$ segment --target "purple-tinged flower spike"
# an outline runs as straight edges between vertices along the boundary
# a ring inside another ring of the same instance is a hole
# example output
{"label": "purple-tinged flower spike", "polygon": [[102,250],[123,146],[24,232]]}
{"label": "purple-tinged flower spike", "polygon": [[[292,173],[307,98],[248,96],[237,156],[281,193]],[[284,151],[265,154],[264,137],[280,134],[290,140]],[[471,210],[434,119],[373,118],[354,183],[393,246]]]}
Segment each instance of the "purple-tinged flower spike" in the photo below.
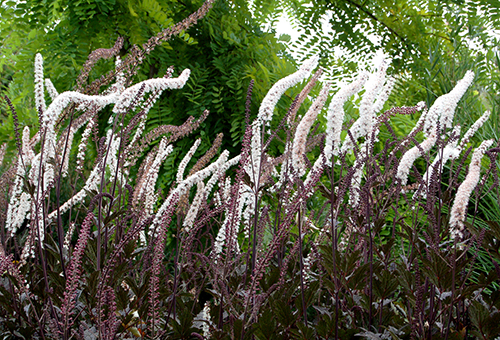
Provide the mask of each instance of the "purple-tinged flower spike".
{"label": "purple-tinged flower spike", "polygon": [[493,144],[493,140],[487,140],[482,142],[478,148],[474,150],[469,168],[468,174],[463,182],[459,187],[451,210],[449,225],[451,239],[460,239],[463,237],[464,223],[466,216],[468,203],[472,192],[478,183],[479,181],[481,166],[481,160],[488,148]]}
{"label": "purple-tinged flower spike", "polygon": [[486,121],[490,116],[491,113],[488,109],[469,129],[462,138],[458,147],[459,152],[461,152],[466,146],[469,142],[472,137],[475,133]]}
{"label": "purple-tinged flower spike", "polygon": [[[375,123],[375,110],[381,103],[375,105],[374,101],[375,101],[386,80],[386,72],[389,65],[383,60],[377,72],[372,74],[365,86],[366,90],[361,101],[359,109],[359,117],[349,130],[351,137],[347,137],[342,145],[341,152],[346,152],[352,149],[355,143],[358,138],[368,136],[372,130]],[[382,93],[382,102],[386,102],[383,99],[387,94]]]}
{"label": "purple-tinged flower spike", "polygon": [[187,165],[193,156],[199,146],[201,142],[201,139],[197,139],[186,155],[184,157],[180,163],[178,169],[176,179],[178,184],[179,183],[183,181],[184,172]]}
{"label": "purple-tinged flower spike", "polygon": [[67,271],[67,275],[66,288],[64,292],[64,297],[61,308],[61,312],[64,320],[62,326],[66,329],[70,327],[72,323],[71,316],[72,311],[76,304],[76,300],[77,290],[82,269],[81,270],[82,259],[91,231],[91,226],[94,219],[93,213],[88,213],[82,224],[77,243],[72,255]]}
{"label": "purple-tinged flower spike", "polygon": [[159,218],[158,227],[156,238],[152,243],[154,248],[151,270],[151,275],[149,287],[149,314],[151,325],[150,329],[154,334],[156,330],[155,324],[158,320],[158,310],[160,302],[158,298],[160,288],[159,283],[160,281],[159,276],[161,271],[164,254],[165,241],[167,230],[172,218],[173,212],[174,214],[175,205],[178,201],[179,197],[178,192],[175,192],[170,195],[170,204],[162,212]]}
{"label": "purple-tinged flower spike", "polygon": [[36,109],[43,114],[46,110],[46,105],[44,97],[44,86],[43,63],[43,58],[41,54],[37,53],[35,57],[35,61],[34,65],[35,73],[34,77],[35,79],[35,101]]}
{"label": "purple-tinged flower spike", "polygon": [[59,94],[55,87],[49,78],[46,78],[45,81],[45,87],[50,96],[52,101],[56,100],[55,99]]}
{"label": "purple-tinged flower spike", "polygon": [[[414,127],[408,135],[409,136],[415,136],[418,132],[423,126],[427,118],[428,111],[426,107],[426,105],[424,101],[420,101],[415,107],[417,111],[419,111],[423,110],[421,114],[419,119]],[[411,139],[406,139],[401,142],[401,147],[405,147],[408,142]]]}
{"label": "purple-tinged flower spike", "polygon": [[292,165],[301,177],[305,172],[305,166],[304,157],[306,150],[306,144],[307,136],[311,127],[316,119],[317,116],[323,107],[327,99],[331,87],[331,83],[326,83],[319,95],[309,109],[300,122],[296,130],[295,137],[293,141],[292,154]]}
{"label": "purple-tinged flower spike", "polygon": [[459,101],[474,79],[474,73],[471,71],[467,71],[463,79],[459,80],[454,88],[450,92],[439,97],[436,100],[427,113],[423,131],[426,136],[433,134],[439,120],[441,129],[448,129],[452,127],[452,123],[455,110]]}
{"label": "purple-tinged flower spike", "polygon": [[367,72],[362,72],[352,83],[341,88],[333,97],[330,103],[327,113],[327,127],[325,145],[324,151],[327,161],[330,162],[333,155],[337,154],[341,143],[341,137],[342,125],[344,118],[344,111],[343,107],[345,102],[353,95],[361,90],[362,87],[367,80],[369,75]]}

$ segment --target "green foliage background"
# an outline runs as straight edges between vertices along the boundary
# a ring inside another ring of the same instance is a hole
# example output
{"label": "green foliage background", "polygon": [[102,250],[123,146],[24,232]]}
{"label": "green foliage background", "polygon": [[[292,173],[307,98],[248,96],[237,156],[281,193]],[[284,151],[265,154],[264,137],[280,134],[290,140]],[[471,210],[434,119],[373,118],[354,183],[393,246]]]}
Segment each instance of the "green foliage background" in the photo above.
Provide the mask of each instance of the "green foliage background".
{"label": "green foliage background", "polygon": [[[184,89],[165,93],[150,113],[147,129],[162,124],[181,124],[189,115],[198,117],[205,108],[211,111],[210,115],[193,137],[201,137],[203,142],[194,158],[207,150],[217,133],[224,132],[224,147],[236,154],[244,127],[244,107],[247,88],[251,78],[255,81],[252,110],[255,115],[259,103],[274,82],[296,70],[297,63],[314,54],[321,55],[321,65],[334,81],[333,88],[338,86],[337,79],[348,80],[356,75],[360,61],[364,62],[378,49],[392,57],[391,73],[398,81],[387,106],[412,106],[423,99],[429,107],[437,97],[449,91],[469,68],[475,72],[476,78],[472,87],[463,98],[455,116],[457,125],[468,126],[487,109],[492,110],[491,118],[476,136],[476,141],[498,137],[499,126],[498,113],[500,79],[498,39],[492,32],[500,29],[500,11],[494,2],[487,0],[434,2],[417,0],[394,1],[378,0],[361,1],[355,0],[298,0],[272,1],[218,0],[205,18],[188,31],[156,48],[142,65],[135,81],[163,76],[169,66],[174,65],[177,74],[186,67],[192,70],[191,78]],[[122,54],[126,54],[134,44],[140,46],[151,36],[185,18],[202,4],[201,0],[180,1],[174,0],[98,0],[92,1],[70,0],[29,0],[24,2],[0,1],[0,92],[14,102],[21,124],[31,126],[33,134],[37,125],[33,94],[33,64],[35,53],[40,52],[44,57],[45,76],[50,78],[60,92],[72,89],[79,72],[89,53],[98,48],[110,48],[119,36],[126,38]],[[12,117],[4,101],[0,100],[0,144],[8,141],[10,154],[14,152]],[[284,10],[301,34],[297,41],[288,44],[289,37],[276,38],[274,28]],[[398,134],[405,135],[410,131],[418,117],[396,117],[393,122]],[[190,146],[192,138],[179,142],[168,162],[174,165]],[[99,62],[92,72],[91,81],[113,68],[113,60]],[[280,112],[285,111],[295,94],[290,89],[278,106]],[[356,106],[346,108],[348,118],[357,118]],[[328,17],[329,30],[323,31],[323,17]],[[333,52],[338,46],[345,52],[340,56]]]}
{"label": "green foliage background", "polygon": [[[246,1],[218,0],[204,19],[188,31],[156,48],[143,63],[135,81],[163,76],[170,65],[175,66],[174,76],[185,68],[191,68],[191,77],[184,89],[165,93],[150,114],[147,129],[163,124],[181,125],[190,115],[198,117],[206,108],[212,112],[196,134],[204,140],[198,152],[203,153],[209,148],[217,133],[224,132],[223,147],[234,153],[238,150],[244,127],[244,116],[247,88],[251,79],[255,80],[252,112],[274,82],[295,70],[296,65],[286,52],[283,42],[278,40],[272,32],[264,32],[256,19],[252,17]],[[72,89],[81,68],[89,53],[98,48],[111,48],[119,35],[126,40],[121,54],[126,54],[133,45],[142,46],[150,37],[180,21],[199,8],[203,2],[199,0],[185,2],[166,0],[121,1],[117,0],[83,1],[77,0],[47,1],[31,0],[24,3],[4,1],[0,10],[0,72],[2,96],[7,95],[13,102],[17,110],[21,124],[36,128],[37,122],[33,94],[33,63],[35,54],[39,52],[44,56],[44,75],[52,80],[59,92]],[[0,117],[3,123],[0,129],[0,143],[9,142],[9,151],[13,151],[13,121],[4,101],[0,101]],[[91,74],[90,81],[113,69],[114,61],[99,61]],[[190,147],[190,141],[183,141],[170,158],[173,163],[183,150]]]}

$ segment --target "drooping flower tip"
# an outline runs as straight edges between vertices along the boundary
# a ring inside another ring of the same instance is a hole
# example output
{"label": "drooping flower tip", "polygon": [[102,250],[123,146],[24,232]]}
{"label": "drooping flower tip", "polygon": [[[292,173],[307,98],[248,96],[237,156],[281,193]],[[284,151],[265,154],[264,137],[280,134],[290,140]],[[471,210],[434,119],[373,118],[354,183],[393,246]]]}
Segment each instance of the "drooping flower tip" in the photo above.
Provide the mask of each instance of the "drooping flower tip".
{"label": "drooping flower tip", "polygon": [[300,66],[300,70],[305,71],[309,73],[316,68],[319,62],[319,57],[315,55],[316,56],[314,56],[307,60]]}

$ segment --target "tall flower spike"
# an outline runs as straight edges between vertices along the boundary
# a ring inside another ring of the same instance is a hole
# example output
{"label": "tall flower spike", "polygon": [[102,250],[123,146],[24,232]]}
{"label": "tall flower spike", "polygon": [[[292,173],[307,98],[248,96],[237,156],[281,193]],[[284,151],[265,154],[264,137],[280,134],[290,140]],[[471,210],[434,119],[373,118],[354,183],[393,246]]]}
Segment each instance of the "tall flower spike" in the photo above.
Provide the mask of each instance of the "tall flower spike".
{"label": "tall flower spike", "polygon": [[262,101],[256,121],[263,123],[271,120],[275,106],[280,98],[285,92],[289,88],[293,87],[310,75],[311,71],[316,68],[319,58],[315,56],[303,63],[299,70],[292,74],[283,78],[273,85]]}
{"label": "tall flower spike", "polygon": [[49,78],[46,78],[45,81],[45,87],[50,96],[52,101],[55,100],[55,99],[59,94],[55,87]]}
{"label": "tall flower spike", "polygon": [[407,151],[403,156],[398,166],[396,177],[400,180],[402,185],[406,185],[408,178],[409,173],[412,166],[416,159],[417,159],[422,155],[421,152],[426,153],[430,151],[435,144],[437,140],[436,131],[431,135],[421,143],[418,147],[416,146]]}
{"label": "tall flower spike", "polygon": [[293,143],[292,154],[293,166],[298,172],[299,176],[303,175],[305,172],[304,156],[306,151],[306,142],[308,133],[318,114],[323,107],[327,99],[331,87],[331,83],[326,83],[319,95],[311,106],[298,125]]}
{"label": "tall flower spike", "polygon": [[[377,72],[372,74],[365,86],[366,90],[361,101],[359,109],[359,117],[349,130],[352,137],[346,137],[342,146],[342,152],[346,152],[354,147],[354,144],[359,137],[367,136],[372,130],[375,120],[376,108],[381,105],[373,103],[376,99],[386,80],[386,73],[388,65],[384,60],[381,64]],[[384,98],[385,94],[382,94],[382,98]]]}
{"label": "tall flower spike", "polygon": [[325,145],[324,151],[327,161],[330,162],[332,156],[337,153],[340,145],[340,140],[342,128],[342,124],[344,119],[344,112],[343,107],[345,102],[353,95],[359,91],[367,80],[369,75],[367,72],[362,72],[352,83],[341,88],[333,97],[330,103],[327,113],[327,127]]}
{"label": "tall flower spike", "polygon": [[475,133],[484,123],[490,116],[491,113],[488,109],[469,129],[464,136],[460,142],[458,149],[460,151],[464,149],[469,142],[472,137]]}
{"label": "tall flower spike", "polygon": [[474,150],[469,168],[469,171],[465,179],[458,189],[451,211],[449,224],[450,230],[450,236],[452,239],[459,238],[463,238],[464,222],[466,215],[468,203],[472,192],[478,183],[479,181],[481,165],[481,160],[488,148],[493,144],[493,140],[486,140],[476,149]]}
{"label": "tall flower spike", "polygon": [[158,175],[159,170],[161,165],[173,150],[173,145],[166,145],[168,139],[164,137],[161,141],[158,150],[157,154],[152,164],[148,170],[147,168],[147,174],[145,174],[144,185],[140,187],[139,193],[138,197],[142,197],[144,202],[144,212],[146,213],[143,218],[149,217],[153,212],[153,207],[157,200],[158,196],[155,192],[155,186],[157,181]]}
{"label": "tall flower spike", "polygon": [[200,207],[201,207],[202,203],[205,198],[205,189],[204,182],[200,181],[197,185],[197,191],[192,203],[186,215],[183,224],[184,229],[185,227],[185,232],[188,233],[194,223]]}
{"label": "tall flower spike", "polygon": [[287,89],[294,86],[307,77],[317,65],[319,57],[315,56],[303,63],[298,71],[280,80],[275,84],[273,85],[264,98],[259,109],[258,116],[252,124],[251,155],[251,160],[245,168],[246,172],[250,177],[251,181],[257,184],[257,178],[260,171],[262,140],[262,135],[261,126],[265,123],[270,121],[276,105],[281,96],[284,94]]}
{"label": "tall flower spike", "polygon": [[42,115],[46,109],[46,105],[44,97],[44,86],[43,63],[43,58],[41,54],[37,53],[35,57],[35,62],[34,66],[35,72],[35,99],[36,109],[41,111]]}
{"label": "tall flower spike", "polygon": [[0,166],[2,165],[3,161],[6,151],[7,147],[7,143],[5,143],[1,145],[0,150]]}
{"label": "tall flower spike", "polygon": [[409,172],[415,160],[421,156],[420,149],[425,153],[430,151],[436,142],[439,131],[437,131],[438,121],[441,129],[450,128],[454,113],[458,102],[472,82],[474,75],[472,71],[467,71],[466,75],[456,85],[453,90],[446,94],[439,97],[425,115],[423,114],[419,122],[424,118],[424,136],[428,137],[420,144],[420,148],[416,146],[406,152],[401,160],[396,177],[401,180],[402,185],[406,185]]}
{"label": "tall flower spike", "polygon": [[149,79],[134,85],[126,89],[119,97],[115,106],[112,112],[118,113],[125,112],[128,108],[143,86],[144,86],[143,94],[145,94],[156,90],[175,89],[179,89],[183,87],[189,78],[190,74],[190,69],[184,69],[178,78],[163,78]]}
{"label": "tall flower spike", "polygon": [[474,73],[471,71],[467,71],[463,79],[459,80],[454,88],[450,92],[439,97],[436,100],[427,113],[425,122],[424,123],[424,134],[428,135],[433,133],[432,131],[437,124],[438,120],[440,121],[440,125],[442,129],[446,129],[451,128],[453,118],[455,110],[459,101],[474,79]]}
{"label": "tall flower spike", "polygon": [[428,168],[426,172],[424,173],[423,178],[425,181],[429,182],[432,176],[433,172],[439,164],[442,168],[449,159],[456,159],[460,155],[460,151],[457,147],[458,137],[460,134],[460,126],[457,125],[453,130],[452,135],[454,138],[454,140],[450,142],[445,146],[443,150],[438,152],[433,162]]}
{"label": "tall flower spike", "polygon": [[189,190],[195,184],[203,180],[211,174],[217,171],[227,160],[229,153],[226,149],[222,153],[216,161],[205,168],[188,177],[180,183],[178,185],[169,195],[165,200],[156,213],[153,221],[149,229],[154,233],[156,228],[160,222],[164,213],[165,213],[170,205],[171,205],[174,198],[182,195]]}
{"label": "tall flower spike", "polygon": [[193,145],[185,156],[182,160],[178,168],[176,179],[177,179],[177,183],[179,183],[183,181],[184,172],[187,165],[193,156],[199,146],[201,142],[201,139],[197,139]]}

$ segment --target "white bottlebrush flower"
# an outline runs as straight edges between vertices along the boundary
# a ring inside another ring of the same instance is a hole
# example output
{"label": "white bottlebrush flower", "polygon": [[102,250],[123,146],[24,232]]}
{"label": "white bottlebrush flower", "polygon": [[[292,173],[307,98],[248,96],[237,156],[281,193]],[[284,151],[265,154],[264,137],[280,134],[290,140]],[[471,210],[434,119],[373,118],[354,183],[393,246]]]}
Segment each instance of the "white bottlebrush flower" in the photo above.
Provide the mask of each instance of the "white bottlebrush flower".
{"label": "white bottlebrush flower", "polygon": [[208,300],[204,305],[203,310],[194,317],[193,322],[193,326],[196,328],[200,328],[203,332],[203,336],[208,339],[210,336],[210,327],[213,326],[210,315],[210,303]]}
{"label": "white bottlebrush flower", "polygon": [[469,142],[470,140],[478,129],[486,122],[490,116],[491,113],[488,109],[469,129],[462,138],[458,147],[458,150],[463,150]]}
{"label": "white bottlebrush flower", "polygon": [[393,78],[389,78],[386,83],[380,91],[380,93],[372,107],[372,112],[376,113],[382,110],[384,105],[388,99],[390,95],[391,94],[395,84],[395,79]]}
{"label": "white bottlebrush flower", "polygon": [[122,113],[126,111],[132,103],[136,97],[142,87],[143,87],[143,94],[155,91],[156,90],[175,89],[179,89],[183,87],[189,78],[190,74],[190,69],[186,69],[181,72],[178,78],[161,78],[149,79],[136,84],[124,90],[120,95],[114,107],[113,112],[118,113]]}
{"label": "white bottlebrush flower", "polygon": [[16,175],[13,187],[10,193],[10,199],[6,219],[6,226],[12,236],[22,224],[27,217],[32,207],[32,204],[30,195],[22,190],[23,186],[23,178],[26,174],[26,167],[30,165],[34,158],[34,152],[31,150],[29,137],[30,133],[29,127],[26,126],[23,130],[22,139],[22,154],[18,162]]}
{"label": "white bottlebrush flower", "polygon": [[340,145],[340,140],[342,128],[342,124],[344,119],[344,111],[343,107],[345,102],[353,95],[361,90],[362,87],[367,80],[369,75],[367,72],[363,72],[350,84],[342,87],[333,97],[330,103],[327,113],[327,123],[325,145],[324,151],[327,161],[330,162],[333,155],[337,153]]}
{"label": "white bottlebrush flower", "polygon": [[[359,109],[359,118],[354,123],[349,130],[350,134],[345,138],[340,152],[347,152],[353,148],[358,138],[368,136],[374,127],[376,112],[375,110],[381,103],[375,104],[374,102],[376,99],[386,80],[386,73],[388,66],[387,62],[382,62],[377,72],[373,73],[365,85],[365,92],[362,98]],[[384,99],[387,93],[382,93],[382,106],[386,99]]]}
{"label": "white bottlebrush flower", "polygon": [[358,158],[355,162],[354,167],[356,167],[356,169],[352,177],[351,184],[349,190],[349,205],[355,208],[357,207],[359,203],[360,193],[361,182],[363,177],[364,169],[364,163],[360,164],[359,163]]}
{"label": "white bottlebrush flower", "polygon": [[197,139],[186,155],[184,157],[180,163],[180,164],[178,168],[176,179],[177,179],[177,183],[179,183],[183,181],[184,172],[187,165],[193,156],[199,146],[201,142],[201,139]]}
{"label": "white bottlebrush flower", "polygon": [[222,175],[224,173],[231,167],[235,165],[240,161],[241,155],[238,155],[224,163],[219,168],[212,176],[207,183],[205,187],[206,196],[207,196],[211,193],[212,189]]}
{"label": "white bottlebrush flower", "polygon": [[[71,208],[71,207],[80,202],[86,197],[88,192],[97,191],[101,180],[101,172],[104,171],[102,167],[107,167],[111,176],[110,179],[112,181],[116,173],[118,178],[122,177],[120,171],[116,172],[118,161],[117,155],[120,142],[120,138],[118,137],[112,139],[109,149],[107,159],[105,164],[103,164],[103,160],[96,164],[87,179],[85,184],[80,191],[59,207],[59,213],[62,214]],[[54,219],[57,215],[57,210],[53,210],[49,215],[49,219]],[[112,138],[111,130],[109,130],[106,139],[106,143],[109,143],[110,138]]]}
{"label": "white bottlebrush flower", "polygon": [[154,92],[148,99],[148,100],[141,105],[141,108],[143,112],[142,116],[140,117],[140,121],[137,127],[133,137],[130,142],[129,145],[134,145],[138,139],[139,139],[143,132],[145,127],[148,114],[150,110],[160,96],[162,92],[158,91],[159,92]]}
{"label": "white bottlebrush flower", "polygon": [[[62,165],[62,177],[66,177],[68,174],[69,163],[70,153],[73,142],[75,131],[72,127],[67,134],[65,133],[60,137],[65,139],[61,141],[63,144],[61,146],[62,150],[65,150],[65,153],[60,156],[64,158],[64,161]],[[66,139],[67,136],[67,141]]]}
{"label": "white bottlebrush flower", "polygon": [[256,121],[261,124],[271,120],[274,109],[278,101],[285,92],[288,89],[296,85],[310,75],[313,69],[316,68],[319,58],[316,55],[302,64],[298,71],[284,78],[280,79],[277,83],[273,85],[264,98],[261,103]]}
{"label": "white bottlebrush flower", "polygon": [[[241,219],[243,211],[244,206],[246,202],[247,197],[242,194],[245,192],[247,192],[249,187],[246,185],[241,185],[239,188],[239,192],[237,196],[236,209],[231,211],[227,212],[223,223],[219,229],[213,248],[212,253],[213,255],[218,256],[222,253],[222,249],[225,244],[230,243],[235,247],[233,251],[239,252],[239,248],[238,243],[236,237],[236,230],[228,230],[228,227],[232,224],[235,229],[239,226]],[[232,239],[228,240],[227,237],[228,232],[231,232]]]}
{"label": "white bottlebrush flower", "polygon": [[250,162],[245,168],[245,170],[249,176],[251,181],[257,185],[260,172],[261,158],[264,129],[263,124],[271,120],[277,102],[287,89],[294,86],[309,76],[312,71],[317,65],[318,61],[318,57],[314,56],[314,57],[304,62],[298,71],[278,81],[268,92],[264,98],[260,106],[258,116],[252,124],[251,155]]}
{"label": "white bottlebrush flower", "polygon": [[[113,87],[116,87],[117,92],[123,92],[125,88],[126,78],[122,69],[121,71],[116,72],[116,82]],[[117,69],[121,66],[122,62],[120,56],[116,56],[115,65],[115,69]]]}
{"label": "white bottlebrush flower", "polygon": [[205,189],[204,182],[201,181],[197,183],[197,191],[195,196],[184,219],[183,224],[186,233],[188,233],[193,225],[195,221],[197,215],[202,203],[205,198]]}
{"label": "white bottlebrush flower", "polygon": [[460,155],[460,151],[457,147],[458,137],[460,134],[460,126],[456,126],[453,130],[451,135],[455,138],[445,146],[442,151],[439,151],[434,160],[427,170],[423,176],[424,180],[428,183],[429,182],[434,170],[436,170],[438,166],[441,168],[446,164],[449,159],[456,159]]}
{"label": "white bottlebrush flower", "polygon": [[65,236],[63,246],[63,248],[67,251],[69,250],[69,246],[74,232],[75,231],[76,223],[74,222],[70,222],[70,224]]}
{"label": "white bottlebrush flower", "polygon": [[34,70],[35,68],[35,101],[36,109],[41,111],[42,115],[46,109],[46,105],[44,97],[44,86],[43,63],[43,58],[41,54],[37,53],[35,57]]}
{"label": "white bottlebrush flower", "polygon": [[402,185],[406,185],[411,167],[412,167],[415,160],[422,156],[421,152],[426,153],[430,151],[435,144],[437,140],[436,131],[431,135],[421,143],[418,147],[416,146],[407,151],[403,156],[399,163],[396,178],[400,180]]}
{"label": "white bottlebrush flower", "polygon": [[305,172],[305,163],[303,158],[306,150],[306,146],[307,136],[317,116],[323,107],[327,99],[331,85],[330,83],[326,83],[319,95],[301,120],[296,130],[295,137],[293,141],[292,154],[292,163],[299,176],[302,176]]}
{"label": "white bottlebrush flower", "polygon": [[308,187],[312,181],[312,177],[318,173],[323,171],[323,168],[325,164],[325,157],[323,153],[316,159],[316,160],[308,174],[304,182],[304,187]]}
{"label": "white bottlebrush flower", "polygon": [[450,92],[439,97],[431,107],[426,115],[426,119],[424,123],[424,133],[426,136],[433,133],[438,121],[440,122],[440,129],[448,129],[452,127],[452,122],[455,110],[459,101],[472,82],[475,74],[471,71],[467,71],[463,79],[459,80],[454,88]]}
{"label": "white bottlebrush flower", "polygon": [[90,119],[87,125],[82,134],[81,139],[81,140],[78,146],[78,150],[76,160],[76,171],[82,171],[85,158],[85,154],[87,149],[87,143],[93,128],[97,122],[96,120],[92,119]]}
{"label": "white bottlebrush flower", "polygon": [[3,161],[6,151],[7,147],[7,143],[5,143],[0,146],[0,166],[2,165]]}
{"label": "white bottlebrush flower", "polygon": [[28,126],[25,126],[23,130],[22,139],[22,161],[24,165],[25,166],[26,166],[30,165],[32,161],[35,156],[34,152],[31,148],[30,143],[30,130]]}
{"label": "white bottlebrush flower", "polygon": [[164,136],[159,145],[158,150],[152,165],[148,168],[141,185],[138,191],[137,198],[143,198],[144,208],[145,215],[143,214],[141,221],[153,214],[153,209],[156,202],[158,198],[158,194],[156,193],[155,188],[158,176],[159,170],[161,165],[173,150],[173,145],[167,145],[167,140]]}
{"label": "white bottlebrush flower", "polygon": [[458,189],[450,214],[450,219],[449,223],[450,231],[450,237],[453,239],[463,237],[464,221],[466,216],[468,203],[472,192],[478,183],[479,181],[481,166],[481,160],[488,148],[493,144],[493,140],[487,140],[482,142],[478,148],[474,150],[469,167],[468,173],[465,179]]}
{"label": "white bottlebrush flower", "polygon": [[210,175],[218,170],[227,160],[229,153],[226,149],[222,153],[216,161],[203,169],[189,176],[180,183],[177,186],[169,195],[165,200],[156,213],[153,221],[150,227],[150,229],[153,233],[160,222],[162,217],[164,213],[171,204],[173,199],[184,194],[195,184],[203,180]]}
{"label": "white bottlebrush flower", "polygon": [[52,100],[53,101],[59,94],[55,87],[49,78],[46,78],[45,81],[45,87],[50,96]]}

